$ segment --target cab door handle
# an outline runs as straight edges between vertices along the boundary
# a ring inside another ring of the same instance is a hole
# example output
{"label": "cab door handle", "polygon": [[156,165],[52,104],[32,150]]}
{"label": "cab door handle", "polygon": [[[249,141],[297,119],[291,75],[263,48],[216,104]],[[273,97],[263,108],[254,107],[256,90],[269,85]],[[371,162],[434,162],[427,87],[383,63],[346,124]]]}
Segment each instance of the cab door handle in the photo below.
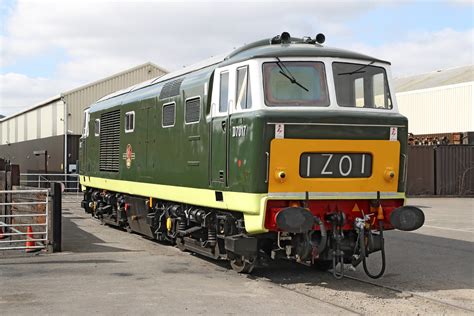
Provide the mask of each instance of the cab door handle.
{"label": "cab door handle", "polygon": [[222,121],[221,123],[222,129],[225,133],[226,130],[226,121]]}

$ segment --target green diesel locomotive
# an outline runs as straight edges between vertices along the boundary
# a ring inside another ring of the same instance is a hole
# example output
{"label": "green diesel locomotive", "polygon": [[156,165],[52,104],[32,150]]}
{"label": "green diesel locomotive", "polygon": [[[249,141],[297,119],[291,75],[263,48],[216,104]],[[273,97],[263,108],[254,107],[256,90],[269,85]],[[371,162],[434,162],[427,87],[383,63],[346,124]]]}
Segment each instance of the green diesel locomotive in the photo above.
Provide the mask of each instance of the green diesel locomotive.
{"label": "green diesel locomotive", "polygon": [[[368,276],[381,277],[385,268],[384,241],[383,231],[388,229],[413,230],[423,225],[425,215],[416,207],[404,206],[406,174],[407,119],[398,113],[390,77],[390,63],[354,52],[323,47],[324,36],[294,38],[285,32],[280,35],[244,46],[228,54],[143,83],[102,98],[85,111],[83,136],[80,145],[80,180],[84,193],[83,208],[104,222],[162,241],[168,241],[180,248],[218,259],[229,260],[235,271],[248,273],[261,261],[280,258],[292,259],[322,269],[332,269],[336,277],[343,276],[343,263],[362,264]],[[384,262],[379,273],[369,273],[366,264],[368,255],[380,251]]]}

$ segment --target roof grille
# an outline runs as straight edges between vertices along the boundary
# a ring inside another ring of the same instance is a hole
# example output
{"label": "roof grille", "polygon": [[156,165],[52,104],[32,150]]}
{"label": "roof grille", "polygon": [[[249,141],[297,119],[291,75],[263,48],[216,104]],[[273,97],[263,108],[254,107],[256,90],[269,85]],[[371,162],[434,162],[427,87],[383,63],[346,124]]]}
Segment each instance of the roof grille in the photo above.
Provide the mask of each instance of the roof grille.
{"label": "roof grille", "polygon": [[115,172],[119,172],[120,152],[120,110],[116,110],[101,114],[100,135],[100,152],[99,167],[100,171]]}
{"label": "roof grille", "polygon": [[162,99],[168,98],[179,95],[180,93],[180,89],[182,81],[183,83],[184,77],[166,83],[161,90],[159,98]]}
{"label": "roof grille", "polygon": [[185,122],[187,123],[191,123],[198,122],[200,118],[200,98],[195,98],[186,101],[185,110]]}

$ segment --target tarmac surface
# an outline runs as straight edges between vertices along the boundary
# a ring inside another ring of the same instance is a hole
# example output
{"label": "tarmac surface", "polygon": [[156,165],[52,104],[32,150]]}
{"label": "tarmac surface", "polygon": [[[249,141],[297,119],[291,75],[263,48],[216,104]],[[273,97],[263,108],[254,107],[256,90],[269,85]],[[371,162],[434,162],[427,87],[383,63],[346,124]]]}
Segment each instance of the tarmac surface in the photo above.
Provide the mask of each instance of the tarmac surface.
{"label": "tarmac surface", "polygon": [[[474,199],[449,198],[410,199],[408,204],[420,206],[425,211],[426,219],[425,226],[414,232],[386,231],[387,270],[384,276],[376,281],[366,277],[361,266],[355,271],[347,271],[348,276],[342,280],[335,280],[330,273],[318,271],[295,263],[279,262],[263,268],[256,268],[251,276],[237,274],[224,262],[217,262],[152,241],[140,236],[102,225],[80,209],[80,196],[68,195],[63,198],[63,252],[54,254],[41,253],[35,254],[0,255],[0,314],[11,315],[42,314],[102,314],[106,315],[129,314],[257,314],[269,315],[304,314],[394,314],[449,315],[474,314],[474,247]],[[377,269],[376,258],[370,268]]]}

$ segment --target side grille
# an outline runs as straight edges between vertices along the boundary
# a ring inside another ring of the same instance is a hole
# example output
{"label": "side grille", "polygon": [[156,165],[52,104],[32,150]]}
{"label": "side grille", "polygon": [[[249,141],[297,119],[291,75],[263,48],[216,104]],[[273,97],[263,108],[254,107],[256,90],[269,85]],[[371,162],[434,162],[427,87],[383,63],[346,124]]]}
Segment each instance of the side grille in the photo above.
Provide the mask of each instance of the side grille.
{"label": "side grille", "polygon": [[168,104],[163,106],[163,111],[162,115],[163,115],[162,119],[162,123],[163,127],[169,126],[173,126],[175,123],[175,103],[171,103],[173,104]]}
{"label": "side grille", "polygon": [[185,122],[188,123],[198,122],[200,118],[200,98],[195,98],[186,101],[185,110]]}
{"label": "side grille", "polygon": [[119,171],[120,154],[120,110],[113,111],[101,114],[100,135],[100,152],[99,167],[100,171],[117,172]]}
{"label": "side grille", "polygon": [[159,98],[163,99],[179,95],[180,93],[180,89],[182,81],[183,83],[184,78],[180,78],[166,83],[161,90]]}

